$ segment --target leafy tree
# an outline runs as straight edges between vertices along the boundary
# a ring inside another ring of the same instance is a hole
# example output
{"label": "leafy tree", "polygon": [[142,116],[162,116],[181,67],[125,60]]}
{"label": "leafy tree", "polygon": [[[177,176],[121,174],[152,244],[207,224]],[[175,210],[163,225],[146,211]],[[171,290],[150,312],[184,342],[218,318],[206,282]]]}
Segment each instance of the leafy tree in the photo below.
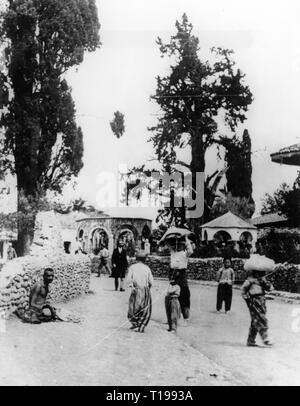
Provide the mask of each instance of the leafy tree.
{"label": "leafy tree", "polygon": [[213,219],[218,217],[230,211],[234,214],[246,220],[251,218],[253,214],[255,209],[254,204],[249,198],[243,197],[235,197],[230,193],[223,197],[217,198],[213,207],[210,213],[210,218]]}
{"label": "leafy tree", "polygon": [[245,130],[241,139],[236,136],[230,138],[222,137],[221,143],[226,148],[225,157],[225,161],[227,165],[226,172],[227,190],[233,197],[237,197],[250,199],[251,203],[254,203],[252,196],[253,189],[252,184],[252,167],[251,156],[252,152],[251,139],[247,130]]}
{"label": "leafy tree", "polygon": [[[160,49],[162,57],[169,56],[172,61],[169,75],[164,77],[158,76],[156,94],[152,97],[160,107],[162,114],[158,120],[158,124],[150,129],[153,133],[150,139],[154,145],[156,156],[163,166],[164,170],[169,170],[178,162],[175,147],[183,148],[189,144],[191,148],[191,164],[184,164],[191,172],[195,183],[196,172],[205,172],[205,151],[213,144],[222,142],[219,132],[218,123],[222,120],[233,134],[240,123],[245,121],[248,107],[252,102],[253,98],[249,87],[244,84],[244,74],[235,67],[235,63],[232,59],[233,50],[212,47],[211,51],[214,62],[201,59],[199,55],[199,40],[192,33],[193,28],[184,13],[181,22],[176,22],[177,33],[172,36],[169,43],[165,44],[159,37],[157,43]],[[188,134],[188,142],[185,141]]]}
{"label": "leafy tree", "polygon": [[110,125],[112,130],[114,134],[117,138],[121,138],[123,135],[125,131],[125,121],[124,114],[118,111],[117,110],[114,114],[114,118],[112,122],[110,122]]}
{"label": "leafy tree", "polygon": [[[82,167],[83,143],[83,135],[81,129],[77,127],[75,119],[75,107],[65,75],[69,68],[79,65],[83,61],[84,51],[94,51],[100,45],[99,36],[99,24],[95,0],[9,0],[7,9],[2,13],[0,23],[0,37],[5,45],[5,66],[1,73],[0,81],[3,109],[0,119],[0,124],[5,130],[5,136],[3,152],[6,156],[13,155],[14,161],[11,167],[16,174],[19,192],[23,192],[28,204],[35,202],[49,190],[59,191],[73,176],[77,176]],[[32,234],[34,215],[30,227],[19,229],[19,250],[22,255],[28,250]],[[19,211],[24,208],[19,198]]]}
{"label": "leafy tree", "polygon": [[286,216],[292,226],[300,227],[300,172],[298,172],[298,175],[292,187],[284,183],[275,191],[273,195],[266,194],[263,202],[261,213],[262,215],[267,214],[274,213],[278,213]]}

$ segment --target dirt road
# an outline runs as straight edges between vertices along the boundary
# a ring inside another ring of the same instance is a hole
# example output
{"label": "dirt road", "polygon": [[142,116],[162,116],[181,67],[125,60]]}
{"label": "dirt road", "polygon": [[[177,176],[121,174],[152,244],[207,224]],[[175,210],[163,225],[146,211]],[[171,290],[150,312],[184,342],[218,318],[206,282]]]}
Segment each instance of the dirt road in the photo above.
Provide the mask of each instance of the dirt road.
{"label": "dirt road", "polygon": [[232,315],[218,314],[214,313],[215,299],[215,289],[197,284],[191,284],[192,298],[192,317],[188,327],[179,326],[177,336],[167,332],[163,302],[165,289],[168,284],[164,281],[156,281],[153,291],[153,315],[145,335],[130,331],[126,316],[129,292],[122,293],[113,291],[113,280],[108,278],[97,278],[93,276],[91,287],[92,293],[68,303],[64,307],[75,312],[84,319],[81,324],[65,323],[54,323],[39,325],[27,325],[14,318],[6,322],[6,332],[0,333],[0,385],[185,385],[300,384],[300,333],[293,332],[291,326],[293,322],[292,312],[295,306],[273,301],[268,303],[272,330],[276,345],[273,349],[247,348],[245,344],[249,321],[247,311],[237,292],[234,294]]}

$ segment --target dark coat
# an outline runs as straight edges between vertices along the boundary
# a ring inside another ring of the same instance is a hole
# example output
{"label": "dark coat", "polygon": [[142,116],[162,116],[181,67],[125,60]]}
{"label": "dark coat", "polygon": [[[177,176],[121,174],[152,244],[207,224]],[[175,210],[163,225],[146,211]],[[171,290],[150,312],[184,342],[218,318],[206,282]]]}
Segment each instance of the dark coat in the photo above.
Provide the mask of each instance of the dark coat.
{"label": "dark coat", "polygon": [[113,265],[112,272],[112,276],[116,278],[116,277],[125,278],[126,269],[128,268],[127,254],[125,250],[123,248],[120,254],[118,248],[117,248],[113,250],[112,259],[112,267]]}

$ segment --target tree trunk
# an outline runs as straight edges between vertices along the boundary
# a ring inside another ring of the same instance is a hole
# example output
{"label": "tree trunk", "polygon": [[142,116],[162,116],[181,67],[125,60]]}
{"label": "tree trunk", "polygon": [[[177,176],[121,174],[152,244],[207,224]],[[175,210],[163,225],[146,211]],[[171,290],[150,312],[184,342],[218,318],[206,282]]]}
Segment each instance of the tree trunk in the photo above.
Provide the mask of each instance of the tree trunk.
{"label": "tree trunk", "polygon": [[33,239],[35,222],[36,214],[36,209],[33,205],[32,200],[29,196],[25,194],[23,190],[18,190],[18,239],[16,247],[18,256],[24,256],[29,254],[31,244]]}
{"label": "tree trunk", "polygon": [[[192,182],[194,190],[196,187],[196,173],[205,173],[205,150],[202,138],[200,131],[198,131],[191,137],[191,153],[192,157],[191,164]],[[200,227],[203,223],[203,219],[205,216],[205,212],[204,215],[200,218],[189,219],[189,225],[193,232],[196,234],[197,242],[201,239],[200,237],[201,231]],[[193,193],[193,199],[195,199],[195,193]]]}
{"label": "tree trunk", "polygon": [[16,248],[18,256],[24,256],[29,254],[31,245],[33,237],[31,232],[27,229],[20,230],[19,228],[18,233],[18,240],[16,246]]}

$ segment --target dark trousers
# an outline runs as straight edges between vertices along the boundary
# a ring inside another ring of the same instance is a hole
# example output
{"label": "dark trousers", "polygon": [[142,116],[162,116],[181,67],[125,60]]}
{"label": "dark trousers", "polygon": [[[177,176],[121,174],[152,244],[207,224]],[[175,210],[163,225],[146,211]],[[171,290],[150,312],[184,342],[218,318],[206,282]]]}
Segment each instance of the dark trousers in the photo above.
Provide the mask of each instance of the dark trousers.
{"label": "dark trousers", "polygon": [[[119,277],[115,277],[114,280],[115,278],[115,290],[118,290],[119,284]],[[124,288],[124,278],[120,278],[120,289],[123,290]]]}
{"label": "dark trousers", "polygon": [[232,302],[232,285],[226,284],[220,284],[218,285],[217,296],[217,311],[220,311],[222,308],[223,300],[225,303],[225,311],[230,311]]}
{"label": "dark trousers", "polygon": [[180,281],[180,280],[176,283],[178,283],[181,289],[179,298],[178,298],[182,314],[184,319],[188,319],[190,316],[190,290],[187,281]]}

